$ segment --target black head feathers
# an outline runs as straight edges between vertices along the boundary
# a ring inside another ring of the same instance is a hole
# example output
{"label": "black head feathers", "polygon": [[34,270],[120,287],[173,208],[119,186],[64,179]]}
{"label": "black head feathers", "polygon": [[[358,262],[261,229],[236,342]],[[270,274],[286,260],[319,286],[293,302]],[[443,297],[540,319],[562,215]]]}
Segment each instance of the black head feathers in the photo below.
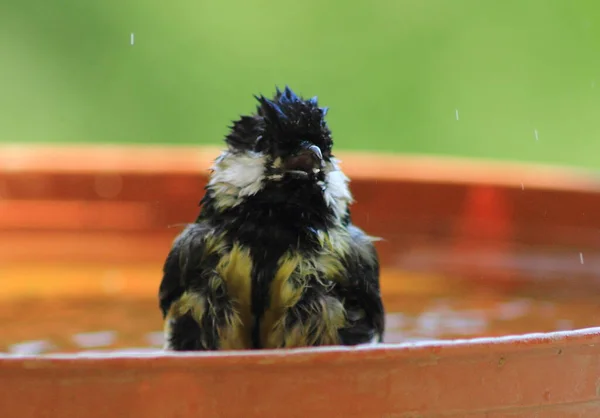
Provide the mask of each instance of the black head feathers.
{"label": "black head feathers", "polygon": [[[286,86],[283,93],[277,86],[276,89],[276,93],[273,100],[285,104],[290,104],[296,102],[301,102],[305,100],[299,97],[287,86]],[[318,108],[318,100],[317,96],[314,96],[304,102]],[[325,116],[329,108],[320,108],[321,111],[324,117]]]}
{"label": "black head feathers", "polygon": [[286,86],[283,91],[276,87],[276,92],[273,98],[269,99],[262,95],[254,96],[259,103],[256,114],[252,116],[243,116],[231,126],[232,131],[226,138],[226,143],[235,149],[262,151],[291,146],[298,141],[310,141],[326,152],[332,148],[331,135],[324,118],[327,113],[328,108],[319,108],[316,96],[306,100],[299,96]]}
{"label": "black head feathers", "polygon": [[271,101],[263,96],[254,96],[258,101],[260,105],[257,109],[258,114],[264,117],[267,124],[271,123],[275,125],[284,125],[288,122],[290,118],[297,119],[303,116],[306,120],[310,115],[321,123],[325,123],[323,119],[329,109],[325,108],[319,108],[317,96],[311,98],[306,100],[297,95],[287,86],[286,86],[283,92],[277,87],[275,96]]}
{"label": "black head feathers", "polygon": [[262,125],[262,118],[255,116],[242,116],[239,120],[235,121],[231,127],[230,125],[231,132],[226,136],[225,141],[233,150],[254,150],[258,142],[263,130]]}

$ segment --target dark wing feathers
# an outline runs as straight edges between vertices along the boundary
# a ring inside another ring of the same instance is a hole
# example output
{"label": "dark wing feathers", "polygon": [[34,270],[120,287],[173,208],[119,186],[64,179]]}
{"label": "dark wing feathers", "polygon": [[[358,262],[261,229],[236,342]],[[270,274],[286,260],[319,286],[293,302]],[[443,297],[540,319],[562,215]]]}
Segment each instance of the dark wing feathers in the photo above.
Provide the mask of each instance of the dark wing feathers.
{"label": "dark wing feathers", "polygon": [[349,286],[343,288],[340,295],[344,300],[349,325],[340,331],[340,335],[343,344],[358,344],[371,342],[376,339],[379,343],[383,340],[385,325],[385,314],[380,292],[379,279],[379,262],[376,250],[370,238],[359,228],[349,223],[348,228],[352,239],[351,254],[348,258]]}
{"label": "dark wing feathers", "polygon": [[194,263],[198,266],[192,266],[194,260],[198,255],[203,253],[203,243],[206,235],[209,229],[204,223],[195,223],[187,226],[175,240],[163,266],[163,276],[159,288],[159,304],[164,319],[172,303],[179,299],[186,289],[189,281],[188,279],[190,275],[195,275],[200,278],[201,272],[197,270],[202,268],[200,263]]}
{"label": "dark wing feathers", "polygon": [[159,288],[159,292],[158,296],[159,300],[159,305],[164,319],[172,303],[178,299],[183,294],[184,290],[180,282],[181,272],[179,262],[179,252],[180,248],[177,242],[176,242],[171,249],[163,266],[163,276]]}

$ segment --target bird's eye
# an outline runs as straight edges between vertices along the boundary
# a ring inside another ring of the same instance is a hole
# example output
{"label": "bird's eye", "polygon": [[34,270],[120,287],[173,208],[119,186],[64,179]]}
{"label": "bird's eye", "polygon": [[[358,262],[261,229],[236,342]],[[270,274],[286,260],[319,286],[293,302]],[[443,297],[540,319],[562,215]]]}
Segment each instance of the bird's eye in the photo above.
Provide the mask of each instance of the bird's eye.
{"label": "bird's eye", "polygon": [[266,141],[262,135],[261,135],[256,138],[256,140],[254,146],[255,151],[259,152],[263,152],[267,149],[268,145],[268,141]]}

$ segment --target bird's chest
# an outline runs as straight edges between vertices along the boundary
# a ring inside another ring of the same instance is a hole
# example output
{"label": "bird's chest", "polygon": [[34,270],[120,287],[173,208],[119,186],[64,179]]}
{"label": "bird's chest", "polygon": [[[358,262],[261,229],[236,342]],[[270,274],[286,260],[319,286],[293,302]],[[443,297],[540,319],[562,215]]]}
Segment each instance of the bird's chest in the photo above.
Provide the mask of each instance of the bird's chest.
{"label": "bird's chest", "polygon": [[307,288],[316,283],[332,290],[345,279],[345,271],[342,251],[336,251],[336,247],[319,244],[311,248],[265,242],[260,245],[234,241],[230,250],[223,254],[218,264],[217,270],[225,283],[228,295],[238,310],[253,346],[259,347],[262,333],[280,319],[285,312],[301,300]]}
{"label": "bird's chest", "polygon": [[215,269],[226,283],[231,297],[236,298],[251,296],[251,304],[255,310],[260,309],[274,303],[273,298],[291,291],[295,288],[302,288],[309,285],[314,280],[336,282],[342,278],[345,272],[341,254],[335,252],[318,249],[311,251],[292,247],[254,248],[235,242],[232,246],[232,250],[222,254]]}

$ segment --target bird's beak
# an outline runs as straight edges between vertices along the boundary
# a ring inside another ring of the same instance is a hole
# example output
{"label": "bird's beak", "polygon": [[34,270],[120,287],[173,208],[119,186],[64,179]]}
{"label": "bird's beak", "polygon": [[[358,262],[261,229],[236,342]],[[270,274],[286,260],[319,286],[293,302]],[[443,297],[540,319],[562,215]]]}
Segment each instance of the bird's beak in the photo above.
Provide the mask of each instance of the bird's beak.
{"label": "bird's beak", "polygon": [[322,150],[316,145],[308,143],[304,143],[298,151],[284,160],[284,166],[285,170],[292,173],[310,175],[318,173],[321,170],[323,162]]}
{"label": "bird's beak", "polygon": [[318,146],[314,145],[310,145],[307,149],[308,151],[313,153],[318,159],[320,161],[322,161],[323,158],[321,150]]}

